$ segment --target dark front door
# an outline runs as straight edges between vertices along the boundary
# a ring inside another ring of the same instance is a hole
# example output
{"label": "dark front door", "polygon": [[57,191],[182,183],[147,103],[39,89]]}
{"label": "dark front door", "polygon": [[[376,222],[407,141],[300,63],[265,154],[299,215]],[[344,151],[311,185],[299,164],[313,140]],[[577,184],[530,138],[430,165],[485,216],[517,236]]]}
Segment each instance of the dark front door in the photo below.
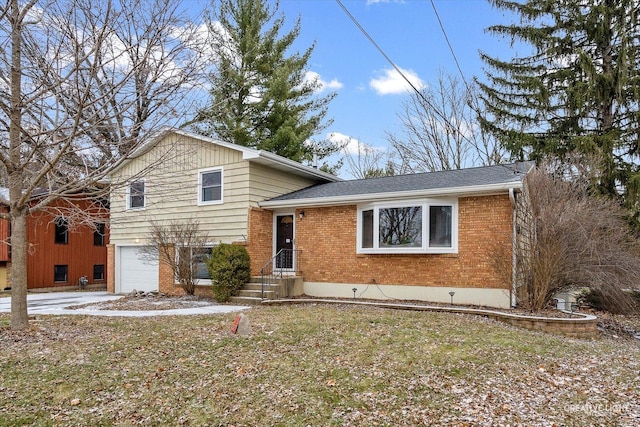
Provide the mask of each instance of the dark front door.
{"label": "dark front door", "polygon": [[276,218],[276,254],[278,254],[278,258],[276,260],[276,267],[284,269],[293,269],[293,253],[294,231],[294,215],[278,215]]}

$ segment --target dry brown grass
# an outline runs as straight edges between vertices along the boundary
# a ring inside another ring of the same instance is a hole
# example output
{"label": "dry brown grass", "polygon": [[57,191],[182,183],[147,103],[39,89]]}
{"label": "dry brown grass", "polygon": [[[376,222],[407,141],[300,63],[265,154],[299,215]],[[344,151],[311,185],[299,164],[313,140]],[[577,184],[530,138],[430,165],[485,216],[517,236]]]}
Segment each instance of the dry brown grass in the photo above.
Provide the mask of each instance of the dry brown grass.
{"label": "dry brown grass", "polygon": [[232,336],[229,331],[234,315],[139,318],[76,317],[39,317],[28,334],[9,331],[5,315],[0,316],[0,425],[340,425],[568,425],[637,425],[640,421],[640,345],[632,340],[575,340],[516,329],[484,318],[440,313],[411,312],[347,306],[310,305],[254,308],[247,312],[254,331],[250,337]]}

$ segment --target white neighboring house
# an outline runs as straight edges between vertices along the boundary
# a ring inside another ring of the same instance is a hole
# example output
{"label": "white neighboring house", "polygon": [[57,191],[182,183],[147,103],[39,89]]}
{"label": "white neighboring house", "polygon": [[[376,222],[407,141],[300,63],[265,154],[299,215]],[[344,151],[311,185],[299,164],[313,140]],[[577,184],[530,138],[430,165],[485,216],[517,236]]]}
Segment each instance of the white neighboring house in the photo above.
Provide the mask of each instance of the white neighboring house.
{"label": "white neighboring house", "polygon": [[[150,138],[137,152],[111,173],[111,182],[127,182],[126,187],[114,188],[110,194],[111,232],[108,256],[108,291],[116,293],[127,293],[133,290],[152,291],[157,290],[171,294],[181,292],[170,272],[162,272],[157,260],[147,260],[138,250],[149,243],[150,221],[186,220],[197,219],[200,229],[210,237],[212,246],[219,242],[248,244],[250,211],[259,209],[259,202],[321,183],[341,181],[340,178],[271,153],[224,142],[182,130],[165,129]],[[270,242],[255,241],[251,251],[253,271],[270,259],[277,247]],[[266,234],[273,234],[271,228]],[[206,284],[205,278],[200,284]]]}

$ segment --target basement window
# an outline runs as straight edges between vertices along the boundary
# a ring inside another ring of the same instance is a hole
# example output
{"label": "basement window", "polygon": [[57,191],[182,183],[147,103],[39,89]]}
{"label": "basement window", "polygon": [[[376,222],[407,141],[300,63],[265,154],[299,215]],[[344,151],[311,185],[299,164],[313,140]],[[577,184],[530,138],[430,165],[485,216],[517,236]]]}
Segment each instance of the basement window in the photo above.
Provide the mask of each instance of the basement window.
{"label": "basement window", "polygon": [[100,281],[104,280],[105,276],[104,275],[104,265],[100,264],[101,265],[94,265],[93,268],[93,280],[96,281]]}
{"label": "basement window", "polygon": [[419,200],[402,202],[383,202],[359,206],[357,226],[358,232],[357,253],[457,253],[457,201],[445,200]]}
{"label": "basement window", "polygon": [[[207,263],[208,260],[212,252],[212,247],[180,247],[176,252],[176,266],[178,270],[181,270],[193,275],[193,279],[195,279],[196,283],[201,285],[206,284],[211,284],[211,278]],[[176,275],[178,275],[179,271],[176,271]],[[176,276],[176,281],[178,280]]]}
{"label": "basement window", "polygon": [[54,268],[54,282],[57,283],[66,283],[68,280],[68,266],[66,265],[55,265]]}

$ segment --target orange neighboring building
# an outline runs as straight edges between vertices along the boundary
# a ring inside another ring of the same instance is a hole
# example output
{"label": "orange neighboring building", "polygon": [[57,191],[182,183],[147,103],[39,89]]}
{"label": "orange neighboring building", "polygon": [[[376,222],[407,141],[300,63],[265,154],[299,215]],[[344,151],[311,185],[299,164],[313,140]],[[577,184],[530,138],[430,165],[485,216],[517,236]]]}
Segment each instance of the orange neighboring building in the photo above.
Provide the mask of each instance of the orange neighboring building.
{"label": "orange neighboring building", "polygon": [[[109,242],[108,209],[104,207],[96,208],[94,203],[78,197],[73,203],[63,200],[54,203],[45,210],[32,213],[27,220],[27,235],[29,245],[27,267],[27,289],[33,289],[79,287],[81,277],[86,276],[88,284],[106,286],[106,274],[107,246]],[[11,251],[9,243],[10,231],[10,222],[3,219],[0,223],[0,290],[11,287]],[[79,224],[75,224],[77,216],[71,212],[90,212],[91,209],[95,212],[95,220],[87,221],[88,216]],[[1,211],[7,212],[8,208],[4,206]]]}

